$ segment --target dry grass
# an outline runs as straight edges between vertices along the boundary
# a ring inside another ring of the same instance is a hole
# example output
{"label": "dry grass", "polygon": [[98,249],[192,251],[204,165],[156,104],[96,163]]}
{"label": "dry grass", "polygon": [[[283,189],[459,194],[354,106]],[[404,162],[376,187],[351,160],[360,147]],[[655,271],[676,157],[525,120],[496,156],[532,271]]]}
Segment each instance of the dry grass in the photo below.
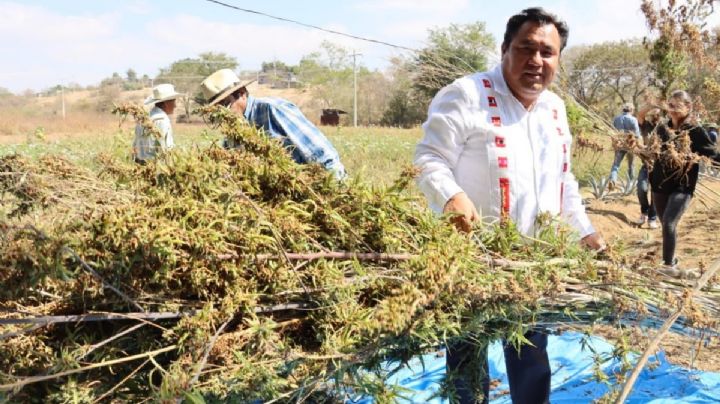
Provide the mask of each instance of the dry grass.
{"label": "dry grass", "polygon": [[[0,155],[15,152],[32,155],[47,153],[60,153],[72,161],[92,160],[87,156],[101,152],[109,152],[113,154],[130,156],[134,125],[131,118],[121,124],[118,118],[108,113],[69,110],[64,121],[59,116],[44,111],[33,114],[27,108],[7,109],[0,108]],[[404,165],[411,164],[415,146],[423,134],[420,128],[408,129],[373,127],[320,127],[337,149],[346,168],[354,176],[359,175],[374,179],[377,183],[388,184],[397,178]],[[178,147],[189,147],[221,141],[222,136],[203,123],[177,124],[173,126],[175,141]]]}
{"label": "dry grass", "polygon": [[45,137],[49,140],[71,137],[78,134],[96,132],[113,126],[117,127],[117,120],[110,116],[93,111],[75,111],[66,114],[66,119],[62,119],[62,115],[52,111],[28,111],[28,108],[14,108],[0,110],[0,144],[11,144],[27,141],[29,137],[41,138]]}

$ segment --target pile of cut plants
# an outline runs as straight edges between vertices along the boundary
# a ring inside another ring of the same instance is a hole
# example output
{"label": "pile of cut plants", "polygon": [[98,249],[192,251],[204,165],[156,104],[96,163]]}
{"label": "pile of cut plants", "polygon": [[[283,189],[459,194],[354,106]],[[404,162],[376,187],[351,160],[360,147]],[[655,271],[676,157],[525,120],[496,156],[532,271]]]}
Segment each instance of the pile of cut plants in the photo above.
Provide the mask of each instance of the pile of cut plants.
{"label": "pile of cut plants", "polygon": [[[167,152],[144,166],[110,155],[97,155],[92,170],[51,154],[36,159],[17,155],[0,157],[0,389],[0,399],[15,402],[339,402],[349,395],[363,394],[388,403],[401,392],[386,384],[388,362],[400,363],[452,341],[464,339],[480,344],[502,338],[519,345],[530,327],[581,327],[600,322],[622,327],[651,320],[661,321],[676,312],[685,326],[712,330],[717,326],[719,293],[710,267],[699,280],[668,278],[611,248],[601,257],[580,248],[576,235],[547,214],[539,218],[537,237],[524,237],[508,222],[480,226],[469,234],[458,233],[446,219],[435,217],[408,189],[417,173],[410,167],[389,187],[378,187],[361,178],[338,179],[317,165],[297,165],[282,146],[220,106],[201,110],[207,121],[241,146],[230,151],[214,145]],[[124,106],[116,109],[149,126],[138,107]]]}

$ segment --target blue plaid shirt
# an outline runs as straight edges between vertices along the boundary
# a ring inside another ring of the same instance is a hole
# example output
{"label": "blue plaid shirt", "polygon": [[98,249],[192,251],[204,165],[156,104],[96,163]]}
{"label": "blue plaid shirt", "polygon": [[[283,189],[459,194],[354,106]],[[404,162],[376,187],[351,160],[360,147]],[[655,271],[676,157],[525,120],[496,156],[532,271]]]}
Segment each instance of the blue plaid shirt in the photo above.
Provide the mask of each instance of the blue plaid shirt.
{"label": "blue plaid shirt", "polygon": [[323,133],[304,116],[297,106],[286,100],[272,97],[256,98],[248,96],[244,117],[258,128],[262,128],[270,137],[280,139],[291,154],[293,159],[300,164],[317,162],[327,169],[335,173],[336,177],[341,178],[346,176],[345,169],[340,160],[337,151]]}

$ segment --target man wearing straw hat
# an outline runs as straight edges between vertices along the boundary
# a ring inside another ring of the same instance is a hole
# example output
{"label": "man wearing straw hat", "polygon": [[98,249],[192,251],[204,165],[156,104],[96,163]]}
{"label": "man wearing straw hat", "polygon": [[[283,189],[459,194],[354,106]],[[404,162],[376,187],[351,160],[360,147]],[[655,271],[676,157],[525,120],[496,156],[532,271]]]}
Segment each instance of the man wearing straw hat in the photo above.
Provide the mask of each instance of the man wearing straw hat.
{"label": "man wearing straw hat", "polygon": [[[296,105],[284,99],[267,97],[263,98],[257,98],[250,96],[246,87],[254,81],[242,82],[231,69],[220,69],[209,76],[200,84],[207,104],[212,105],[218,104],[223,106],[243,117],[258,128],[262,128],[270,137],[281,140],[289,150],[294,160],[299,164],[312,163],[318,163],[334,173],[337,178],[343,178],[347,175],[337,152],[328,139],[302,113]],[[231,139],[226,139],[227,147],[235,147]]]}
{"label": "man wearing straw hat", "polygon": [[140,124],[136,125],[135,132],[135,137],[133,145],[133,153],[135,162],[142,164],[155,158],[159,152],[166,151],[173,148],[174,144],[171,121],[169,115],[173,114],[176,104],[176,99],[183,94],[176,92],[173,84],[160,84],[153,88],[152,95],[147,98],[144,104],[153,106],[149,113],[150,119],[158,130],[160,136],[158,137],[146,132]]}

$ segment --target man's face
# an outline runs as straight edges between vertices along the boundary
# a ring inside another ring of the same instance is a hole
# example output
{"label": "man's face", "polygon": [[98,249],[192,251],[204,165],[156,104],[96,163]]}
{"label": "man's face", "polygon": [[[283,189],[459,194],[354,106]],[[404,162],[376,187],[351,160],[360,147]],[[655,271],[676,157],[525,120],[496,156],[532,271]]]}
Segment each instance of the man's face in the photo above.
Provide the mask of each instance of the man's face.
{"label": "man's face", "polygon": [[171,115],[173,114],[176,107],[176,101],[177,100],[173,99],[172,100],[168,100],[163,102],[161,108],[166,114]]}
{"label": "man's face", "polygon": [[502,62],[502,69],[504,77],[511,91],[522,104],[527,108],[535,102],[539,96],[552,82],[559,64],[561,40],[558,32],[553,24],[541,25],[529,21],[524,23],[509,45],[507,49],[503,49]]}
{"label": "man's face", "polygon": [[243,90],[242,94],[232,94],[227,97],[219,103],[219,104],[228,108],[239,115],[243,115],[247,106],[247,94]]}

